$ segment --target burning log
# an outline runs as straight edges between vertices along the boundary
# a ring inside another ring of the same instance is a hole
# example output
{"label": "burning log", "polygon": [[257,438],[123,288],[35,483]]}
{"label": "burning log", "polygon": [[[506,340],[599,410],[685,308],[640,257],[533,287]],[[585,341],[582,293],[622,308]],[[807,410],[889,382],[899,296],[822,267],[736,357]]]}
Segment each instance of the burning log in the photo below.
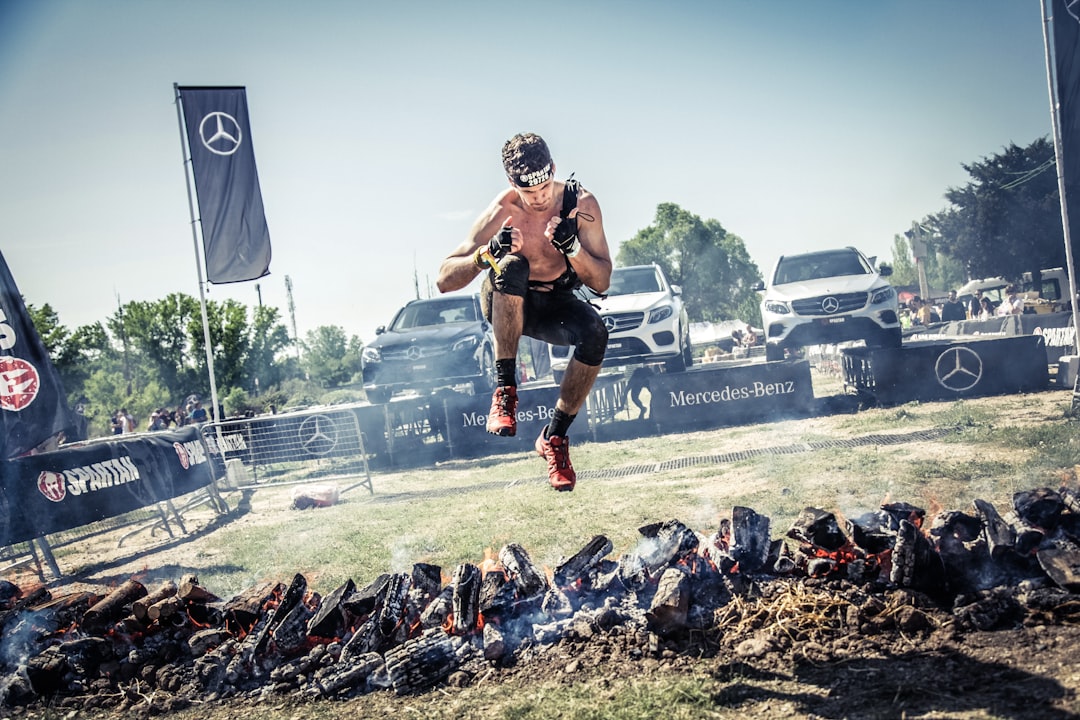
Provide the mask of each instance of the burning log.
{"label": "burning log", "polygon": [[175,615],[185,607],[185,601],[178,597],[173,595],[156,602],[145,609],[146,618],[151,622],[156,621],[161,622]]}
{"label": "burning log", "polygon": [[503,633],[494,622],[489,622],[484,625],[482,637],[483,639],[483,655],[486,660],[494,662],[499,660],[507,653],[507,644]]}
{"label": "burning log", "polygon": [[259,619],[263,617],[265,607],[284,590],[284,584],[269,582],[248,589],[228,602],[223,609],[229,630],[235,635],[241,635],[250,631]]}
{"label": "burning log", "polygon": [[471,632],[478,627],[479,619],[479,594],[482,578],[478,567],[468,563],[463,563],[456,568],[452,581],[453,590],[452,601],[453,623],[452,627],[455,634],[463,635]]}
{"label": "burning log", "polygon": [[646,615],[650,623],[650,629],[662,635],[681,630],[686,627],[691,594],[689,573],[682,567],[677,565],[668,568],[661,574],[655,594]]}
{"label": "burning log", "polygon": [[423,628],[428,629],[435,627],[441,627],[453,611],[453,598],[455,590],[453,584],[448,584],[428,605],[421,613],[420,621]]}
{"label": "burning log", "polygon": [[442,583],[442,571],[440,566],[424,563],[415,563],[412,570],[410,595],[417,607],[425,607],[440,592]]}
{"label": "burning log", "polygon": [[341,656],[343,660],[350,660],[370,653],[379,651],[383,645],[384,637],[379,631],[379,625],[375,618],[370,618],[357,628],[345,644],[342,650]]}
{"label": "burning log", "polygon": [[406,605],[411,584],[411,576],[403,573],[397,573],[391,576],[385,587],[379,619],[379,629],[383,636],[387,637],[391,636],[405,614]]}
{"label": "burning log", "polygon": [[357,618],[363,617],[373,612],[376,606],[381,599],[386,585],[390,579],[391,575],[387,573],[381,575],[367,586],[348,595],[342,602],[342,607]]}
{"label": "burning log", "polygon": [[1057,528],[1065,505],[1060,494],[1049,488],[1039,488],[1033,490],[1018,492],[1013,495],[1013,504],[1017,514],[1024,522],[1046,531],[1052,531]]}
{"label": "burning log", "polygon": [[491,570],[483,574],[478,601],[480,612],[486,617],[496,617],[511,611],[517,601],[517,585],[509,580],[504,572],[499,570]]}
{"label": "burning log", "polygon": [[654,523],[639,528],[639,532],[646,540],[639,545],[639,554],[650,576],[677,559],[683,559],[695,552],[699,544],[698,536],[680,521],[674,519],[659,523]]}
{"label": "burning log", "polygon": [[190,573],[183,576],[177,588],[176,594],[181,598],[188,602],[211,603],[220,602],[221,599],[201,586],[197,577]]}
{"label": "burning log", "polygon": [[908,587],[923,591],[940,597],[947,589],[947,580],[942,562],[940,557],[914,522],[903,520],[899,524],[897,535],[892,554],[892,567],[890,571],[890,581],[901,587]]}
{"label": "burning log", "polygon": [[983,524],[984,532],[992,560],[999,560],[1006,554],[1014,550],[1015,546],[1015,531],[1001,516],[990,502],[976,498],[973,503]]}
{"label": "burning log", "polygon": [[171,581],[164,581],[157,589],[143,597],[132,602],[131,607],[132,613],[136,619],[145,624],[149,624],[152,620],[157,619],[148,617],[148,608],[156,603],[176,595],[177,591],[177,586],[175,582]]}
{"label": "burning log", "polygon": [[1039,564],[1053,582],[1061,588],[1074,593],[1080,593],[1080,545],[1069,540],[1062,535],[1052,540],[1047,542],[1037,550],[1036,555]]}
{"label": "burning log", "polygon": [[[386,652],[385,656],[386,668],[395,694],[402,695],[416,693],[439,683],[458,667],[459,662],[449,637],[440,629],[426,630],[422,635]],[[455,572],[455,576],[462,572],[462,567],[471,567],[479,573],[478,567],[462,565]]]}
{"label": "burning log", "polygon": [[307,627],[314,613],[304,602],[298,602],[282,616],[281,620],[271,633],[271,637],[277,650],[282,654],[291,655],[304,648],[307,640]]}
{"label": "burning log", "polygon": [[1044,539],[1046,533],[1041,529],[1030,524],[1016,512],[1008,512],[1002,519],[1012,526],[1015,537],[1014,551],[1021,555],[1028,555],[1034,551]]}
{"label": "burning log", "polygon": [[373,652],[350,658],[346,662],[320,669],[315,674],[308,693],[324,697],[331,697],[367,683],[372,676],[385,670],[385,665],[383,657]]}
{"label": "burning log", "polygon": [[592,538],[586,546],[556,568],[553,576],[555,584],[560,587],[567,588],[574,586],[580,583],[586,586],[591,585],[591,580],[599,564],[613,549],[613,544],[608,538],[602,535],[597,535]]}
{"label": "burning log", "polygon": [[103,599],[87,610],[83,617],[82,622],[85,629],[90,632],[100,632],[105,630],[109,624],[118,620],[128,613],[128,606],[135,600],[147,595],[147,590],[142,584],[133,579],[128,579]]}
{"label": "burning log", "polygon": [[546,576],[535,567],[526,551],[520,545],[512,543],[503,547],[499,552],[498,556],[500,562],[506,570],[510,579],[516,584],[519,596],[524,601],[529,601],[542,595],[549,588]]}
{"label": "burning log", "polygon": [[770,521],[768,517],[757,513],[749,508],[737,506],[732,509],[731,534],[732,540],[731,555],[738,565],[741,572],[756,572],[765,565],[771,548]]}
{"label": "burning log", "polygon": [[202,630],[197,631],[190,636],[187,641],[190,652],[195,657],[200,657],[229,639],[230,635],[227,630],[220,628],[207,628]]}
{"label": "burning log", "polygon": [[849,541],[841,529],[834,514],[808,506],[802,511],[788,531],[787,536],[804,544],[821,548],[826,551],[831,552],[837,551]]}
{"label": "burning log", "polygon": [[1080,493],[1066,487],[1061,487],[1058,492],[1063,505],[1073,514],[1080,515]]}
{"label": "burning log", "polygon": [[342,606],[343,599],[355,592],[355,583],[350,579],[335,590],[322,601],[308,624],[307,633],[313,636],[329,638],[336,637],[341,634],[346,624],[345,611]]}

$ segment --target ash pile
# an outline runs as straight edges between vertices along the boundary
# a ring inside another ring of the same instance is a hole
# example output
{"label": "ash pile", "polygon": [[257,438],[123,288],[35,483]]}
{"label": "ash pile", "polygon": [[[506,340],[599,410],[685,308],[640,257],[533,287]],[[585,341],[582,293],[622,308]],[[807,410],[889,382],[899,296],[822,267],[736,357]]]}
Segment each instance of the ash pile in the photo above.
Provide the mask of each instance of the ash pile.
{"label": "ash pile", "polygon": [[407,696],[447,683],[465,685],[500,669],[528,667],[557,648],[565,656],[594,643],[606,645],[600,656],[632,660],[729,652],[742,656],[793,652],[812,658],[826,637],[984,631],[1030,623],[1080,623],[1080,494],[1064,487],[1017,492],[1007,513],[976,499],[970,512],[944,511],[927,522],[925,510],[895,502],[850,521],[818,508],[805,508],[782,538],[772,538],[769,517],[735,506],[711,535],[700,534],[674,519],[641,527],[638,547],[614,559],[610,539],[598,535],[548,574],[518,544],[508,544],[483,564],[459,564],[446,579],[442,568],[418,562],[409,573],[386,573],[360,588],[351,580],[324,597],[310,590],[303,576],[253,587],[226,602],[190,575],[149,588],[133,578],[104,595],[87,592],[54,597],[45,589],[24,593],[14,585],[0,583],[0,701],[11,707],[47,702],[54,707],[136,709],[152,714],[227,698],[346,698],[380,689]]}

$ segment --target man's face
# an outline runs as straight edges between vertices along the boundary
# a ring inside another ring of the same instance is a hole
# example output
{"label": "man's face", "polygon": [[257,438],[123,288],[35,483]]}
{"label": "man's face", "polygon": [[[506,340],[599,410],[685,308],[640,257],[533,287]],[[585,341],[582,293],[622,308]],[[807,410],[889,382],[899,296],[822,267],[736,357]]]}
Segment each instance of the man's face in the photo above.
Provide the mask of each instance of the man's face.
{"label": "man's face", "polygon": [[543,211],[552,207],[553,203],[554,179],[552,178],[538,185],[530,187],[522,187],[512,184],[524,204],[530,209],[536,211]]}
{"label": "man's face", "polygon": [[955,291],[953,291],[949,293],[948,297],[951,302],[952,302],[956,301],[957,297],[957,295]]}

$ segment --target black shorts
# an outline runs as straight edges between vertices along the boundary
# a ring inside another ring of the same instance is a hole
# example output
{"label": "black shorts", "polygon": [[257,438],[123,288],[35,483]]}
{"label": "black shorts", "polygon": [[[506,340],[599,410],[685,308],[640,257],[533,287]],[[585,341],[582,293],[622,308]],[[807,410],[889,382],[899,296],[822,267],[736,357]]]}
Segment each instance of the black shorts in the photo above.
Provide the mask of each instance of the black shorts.
{"label": "black shorts", "polygon": [[518,256],[509,255],[499,261],[504,273],[496,278],[491,270],[484,281],[481,293],[481,303],[484,316],[490,323],[493,292],[500,292],[523,297],[523,334],[555,345],[575,347],[574,358],[583,364],[596,367],[602,364],[607,346],[608,332],[597,310],[568,288],[542,290],[528,287],[528,261]]}

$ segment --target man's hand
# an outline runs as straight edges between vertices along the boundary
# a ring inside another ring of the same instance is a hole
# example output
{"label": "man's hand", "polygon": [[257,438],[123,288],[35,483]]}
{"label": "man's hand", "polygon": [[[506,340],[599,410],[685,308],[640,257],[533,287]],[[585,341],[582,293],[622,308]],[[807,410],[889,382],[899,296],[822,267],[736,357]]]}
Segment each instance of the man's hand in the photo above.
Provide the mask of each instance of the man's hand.
{"label": "man's hand", "polygon": [[488,250],[495,259],[500,259],[513,250],[513,241],[512,228],[509,224],[509,218],[504,223],[500,230],[489,241],[488,246]]}
{"label": "man's hand", "polygon": [[566,219],[555,217],[549,221],[546,233],[551,243],[555,248],[568,257],[576,257],[581,247],[577,232],[577,208],[575,208]]}

